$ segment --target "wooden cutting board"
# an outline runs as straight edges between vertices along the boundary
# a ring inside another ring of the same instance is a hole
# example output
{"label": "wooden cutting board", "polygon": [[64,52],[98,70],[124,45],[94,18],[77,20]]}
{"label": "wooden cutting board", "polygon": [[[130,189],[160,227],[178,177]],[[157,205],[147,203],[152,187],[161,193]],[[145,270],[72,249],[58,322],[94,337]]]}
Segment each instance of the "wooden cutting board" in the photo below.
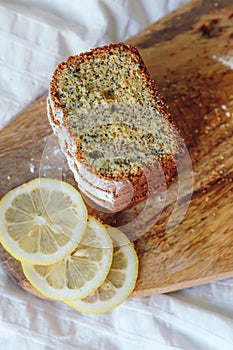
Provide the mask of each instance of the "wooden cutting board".
{"label": "wooden cutting board", "polygon": [[[233,276],[233,181],[233,43],[233,7],[232,0],[200,0],[191,2],[146,29],[127,41],[138,48],[152,76],[156,81],[160,91],[169,107],[170,111],[184,138],[192,161],[194,182],[192,198],[190,204],[187,195],[180,199],[180,209],[189,204],[187,212],[181,223],[167,232],[166,225],[174,210],[173,200],[167,201],[161,214],[151,228],[147,229],[150,218],[150,210],[154,210],[153,205],[143,212],[143,219],[137,223],[144,232],[135,242],[140,264],[139,276],[133,296],[142,296],[171,291]],[[53,176],[53,171],[67,181],[75,185],[73,178],[64,162],[61,168],[48,156],[50,148],[57,147],[51,143],[57,141],[51,137],[51,130],[46,115],[46,97],[43,96],[11,122],[7,127],[0,131],[0,197],[16,186],[39,176]],[[34,291],[24,277],[19,263],[15,260],[1,247],[0,252],[1,264],[19,285],[33,293]],[[142,210],[142,206],[138,206],[133,209],[113,215],[99,214],[104,220],[115,225],[122,225],[138,216]]]}

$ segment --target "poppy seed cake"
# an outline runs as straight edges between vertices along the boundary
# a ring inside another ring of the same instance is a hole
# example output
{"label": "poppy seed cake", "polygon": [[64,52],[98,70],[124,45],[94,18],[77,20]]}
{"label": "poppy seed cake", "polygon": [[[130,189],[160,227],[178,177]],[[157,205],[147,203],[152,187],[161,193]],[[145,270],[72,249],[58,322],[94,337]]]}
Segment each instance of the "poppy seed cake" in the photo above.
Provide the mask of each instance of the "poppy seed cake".
{"label": "poppy seed cake", "polygon": [[62,148],[81,191],[94,202],[111,211],[118,211],[133,205],[146,198],[151,193],[158,193],[171,183],[176,171],[176,162],[182,154],[182,147],[178,133],[154,84],[136,48],[121,43],[94,49],[89,52],[75,56],[69,57],[67,61],[59,64],[52,77],[48,100],[48,115],[51,126],[58,137]]}

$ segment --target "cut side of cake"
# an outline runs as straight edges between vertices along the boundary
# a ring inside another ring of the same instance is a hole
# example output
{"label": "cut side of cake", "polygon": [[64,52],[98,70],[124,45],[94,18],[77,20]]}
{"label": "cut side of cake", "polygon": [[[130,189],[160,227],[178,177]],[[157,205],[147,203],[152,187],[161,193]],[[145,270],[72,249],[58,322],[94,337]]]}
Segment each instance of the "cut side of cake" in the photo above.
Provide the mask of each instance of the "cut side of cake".
{"label": "cut side of cake", "polygon": [[80,189],[92,202],[110,211],[119,211],[129,207],[145,199],[150,195],[164,191],[172,181],[176,172],[176,165],[183,152],[183,143],[151,78],[136,48],[120,43],[94,49],[89,52],[75,56],[69,57],[67,61],[59,64],[52,77],[48,99],[48,117],[53,130],[58,137],[61,146]]}

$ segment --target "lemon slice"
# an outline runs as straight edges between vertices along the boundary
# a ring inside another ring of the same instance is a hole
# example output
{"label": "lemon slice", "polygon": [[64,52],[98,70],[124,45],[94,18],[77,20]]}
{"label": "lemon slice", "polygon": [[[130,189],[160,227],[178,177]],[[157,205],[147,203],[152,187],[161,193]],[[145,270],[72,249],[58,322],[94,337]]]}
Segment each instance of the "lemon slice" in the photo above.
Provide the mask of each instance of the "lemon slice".
{"label": "lemon slice", "polygon": [[111,267],[106,279],[102,285],[85,299],[70,301],[65,301],[68,305],[81,312],[88,313],[103,313],[112,310],[123,302],[131,293],[134,289],[138,274],[138,258],[133,245],[123,233],[117,229],[112,227],[107,227],[107,230],[113,242],[114,249],[113,254],[113,259]]}
{"label": "lemon slice", "polygon": [[67,183],[53,179],[39,178],[24,184],[14,189],[4,196],[0,203],[0,241],[6,250],[16,259],[33,264],[39,264],[44,265],[53,263],[60,260],[74,250],[77,245],[80,241],[86,229],[88,216],[86,208],[81,196],[78,191]]}
{"label": "lemon slice", "polygon": [[111,267],[113,250],[112,242],[104,226],[92,217],[89,217],[87,229],[81,242],[71,254],[61,261],[47,266],[41,265],[33,265],[22,263],[23,271],[26,277],[33,286],[43,295],[51,299],[60,300],[84,298],[91,293],[103,283]]}

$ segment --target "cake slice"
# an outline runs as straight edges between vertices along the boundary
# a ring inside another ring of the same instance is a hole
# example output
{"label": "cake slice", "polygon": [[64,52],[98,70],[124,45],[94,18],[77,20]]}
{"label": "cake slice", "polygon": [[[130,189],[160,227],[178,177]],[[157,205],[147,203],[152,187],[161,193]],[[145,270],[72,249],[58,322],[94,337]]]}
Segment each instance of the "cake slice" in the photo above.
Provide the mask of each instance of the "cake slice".
{"label": "cake slice", "polygon": [[58,137],[63,151],[80,189],[87,197],[100,206],[110,211],[120,211],[146,199],[148,195],[164,191],[171,182],[176,172],[176,163],[182,155],[182,141],[152,80],[136,48],[121,43],[94,49],[89,52],[75,56],[69,57],[67,61],[59,64],[52,77],[48,100],[48,116],[51,126]]}

